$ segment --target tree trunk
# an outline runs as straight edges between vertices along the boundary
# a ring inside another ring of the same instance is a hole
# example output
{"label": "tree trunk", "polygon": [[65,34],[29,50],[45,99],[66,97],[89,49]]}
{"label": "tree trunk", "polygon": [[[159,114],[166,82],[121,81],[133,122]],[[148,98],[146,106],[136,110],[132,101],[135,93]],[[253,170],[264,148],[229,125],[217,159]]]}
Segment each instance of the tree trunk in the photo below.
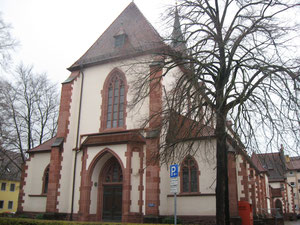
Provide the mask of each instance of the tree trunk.
{"label": "tree trunk", "polygon": [[226,120],[226,114],[225,110],[220,109],[216,115],[216,133],[217,147],[216,151],[217,159],[217,170],[216,193],[216,217],[217,225],[229,225],[230,220],[229,211],[228,187],[227,157],[226,134],[225,126]]}

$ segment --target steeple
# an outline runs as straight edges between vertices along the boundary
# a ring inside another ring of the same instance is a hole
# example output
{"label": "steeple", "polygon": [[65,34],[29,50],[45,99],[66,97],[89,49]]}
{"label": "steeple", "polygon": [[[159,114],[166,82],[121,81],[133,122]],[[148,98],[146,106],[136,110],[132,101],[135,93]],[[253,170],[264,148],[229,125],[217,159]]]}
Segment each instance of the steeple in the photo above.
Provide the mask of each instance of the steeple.
{"label": "steeple", "polygon": [[175,14],[173,30],[172,35],[172,47],[177,49],[178,50],[185,51],[187,49],[185,43],[184,37],[182,33],[181,28],[179,17],[178,9],[176,4],[175,10]]}

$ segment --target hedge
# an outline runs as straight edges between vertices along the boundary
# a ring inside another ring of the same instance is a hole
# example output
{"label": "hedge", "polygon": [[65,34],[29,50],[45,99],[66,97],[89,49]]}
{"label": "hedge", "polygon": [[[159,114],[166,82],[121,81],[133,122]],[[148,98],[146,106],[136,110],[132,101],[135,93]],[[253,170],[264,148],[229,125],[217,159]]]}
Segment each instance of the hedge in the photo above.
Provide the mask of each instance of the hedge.
{"label": "hedge", "polygon": [[[135,223],[123,223],[103,222],[83,222],[71,221],[45,220],[32,219],[24,218],[16,218],[0,217],[0,224],[11,225],[70,225],[84,225],[82,224],[91,225],[139,225]],[[148,224],[146,225],[150,225],[152,224]]]}

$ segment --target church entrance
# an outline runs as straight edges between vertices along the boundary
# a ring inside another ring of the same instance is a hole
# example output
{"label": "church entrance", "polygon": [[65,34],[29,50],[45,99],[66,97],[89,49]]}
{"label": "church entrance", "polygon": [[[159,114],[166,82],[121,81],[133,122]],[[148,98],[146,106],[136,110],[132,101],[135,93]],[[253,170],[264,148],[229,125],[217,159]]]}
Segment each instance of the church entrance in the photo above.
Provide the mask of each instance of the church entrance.
{"label": "church entrance", "polygon": [[107,185],[109,186],[104,186],[103,195],[103,221],[121,221],[122,217],[122,186],[118,185]]}
{"label": "church entrance", "polygon": [[112,158],[105,167],[103,173],[104,171],[103,182],[102,180],[103,190],[103,198],[102,219],[104,221],[121,221],[122,219],[122,186],[123,178],[121,166],[115,158]]}

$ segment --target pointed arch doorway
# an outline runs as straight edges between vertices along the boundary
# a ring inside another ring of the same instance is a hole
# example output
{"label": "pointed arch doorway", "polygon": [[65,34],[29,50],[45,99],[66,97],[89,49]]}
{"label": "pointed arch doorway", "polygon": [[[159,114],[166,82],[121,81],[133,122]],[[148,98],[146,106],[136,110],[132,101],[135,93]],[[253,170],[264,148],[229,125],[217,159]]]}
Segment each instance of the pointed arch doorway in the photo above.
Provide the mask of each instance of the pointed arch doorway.
{"label": "pointed arch doorway", "polygon": [[122,202],[123,180],[123,176],[122,169],[118,161],[115,157],[113,157],[107,161],[104,166],[100,174],[99,179],[99,197],[103,200],[99,203],[102,204],[102,221],[122,221]]}

